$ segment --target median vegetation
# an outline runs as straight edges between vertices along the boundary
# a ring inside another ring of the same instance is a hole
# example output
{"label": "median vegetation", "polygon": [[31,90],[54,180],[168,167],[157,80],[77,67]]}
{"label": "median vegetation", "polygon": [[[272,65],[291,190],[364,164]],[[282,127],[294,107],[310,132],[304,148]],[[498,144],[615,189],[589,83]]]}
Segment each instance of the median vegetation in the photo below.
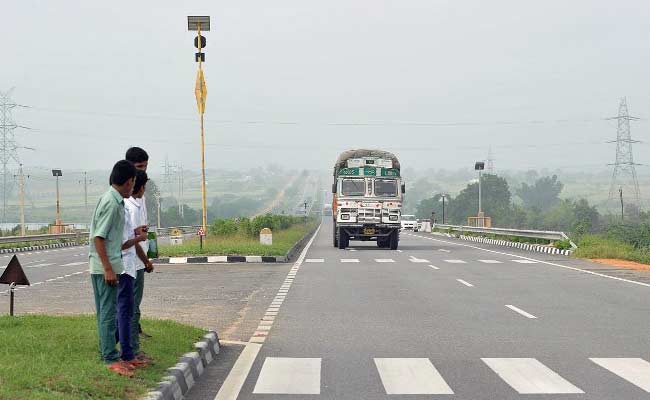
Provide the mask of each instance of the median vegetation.
{"label": "median vegetation", "polygon": [[25,400],[127,399],[139,399],[156,385],[165,374],[167,368],[175,365],[179,356],[192,350],[193,343],[199,340],[205,332],[200,329],[170,321],[158,320],[143,320],[143,327],[153,336],[143,341],[143,350],[155,359],[155,363],[145,369],[137,370],[134,378],[122,377],[108,370],[98,358],[96,320],[94,316],[54,316],[32,315],[18,317],[0,316],[0,329],[2,340],[0,348],[0,399]]}
{"label": "median vegetation", "polygon": [[641,224],[614,224],[607,228],[603,233],[586,235],[582,236],[578,243],[578,248],[574,254],[578,257],[597,259],[616,259],[632,261],[650,265],[650,223],[643,223]]}
{"label": "median vegetation", "polygon": [[[160,256],[166,257],[204,255],[239,255],[280,256],[285,255],[291,248],[318,225],[319,221],[315,218],[310,218],[282,215],[269,215],[252,218],[241,218],[219,219],[213,221],[208,230],[208,236],[204,239],[202,251],[198,238],[187,240],[181,245],[168,245],[160,247]],[[270,228],[273,233],[273,245],[261,245],[259,238],[259,232],[264,228]]]}

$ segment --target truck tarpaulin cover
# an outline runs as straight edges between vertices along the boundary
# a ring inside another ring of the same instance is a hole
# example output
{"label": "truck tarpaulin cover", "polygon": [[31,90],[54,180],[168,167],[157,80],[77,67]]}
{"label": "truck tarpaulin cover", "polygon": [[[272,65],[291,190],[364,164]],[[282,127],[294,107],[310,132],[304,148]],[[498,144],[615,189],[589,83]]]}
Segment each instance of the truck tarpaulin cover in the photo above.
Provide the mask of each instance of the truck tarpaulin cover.
{"label": "truck tarpaulin cover", "polygon": [[394,170],[395,169],[400,170],[400,164],[396,156],[389,152],[379,150],[359,149],[354,150],[349,150],[342,153],[338,158],[335,164],[334,169],[335,178],[340,170],[347,167],[347,161],[350,159],[362,158],[367,157],[374,157],[382,159],[388,159],[392,160]]}

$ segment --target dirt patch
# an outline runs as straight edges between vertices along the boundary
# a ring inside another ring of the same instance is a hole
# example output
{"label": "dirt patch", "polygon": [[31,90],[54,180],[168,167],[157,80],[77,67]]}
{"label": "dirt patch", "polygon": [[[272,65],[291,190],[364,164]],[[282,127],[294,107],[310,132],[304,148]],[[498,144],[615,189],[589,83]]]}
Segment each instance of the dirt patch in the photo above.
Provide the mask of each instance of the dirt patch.
{"label": "dirt patch", "polygon": [[591,261],[598,263],[622,268],[638,270],[650,271],[650,265],[640,263],[626,260],[614,259],[591,259]]}

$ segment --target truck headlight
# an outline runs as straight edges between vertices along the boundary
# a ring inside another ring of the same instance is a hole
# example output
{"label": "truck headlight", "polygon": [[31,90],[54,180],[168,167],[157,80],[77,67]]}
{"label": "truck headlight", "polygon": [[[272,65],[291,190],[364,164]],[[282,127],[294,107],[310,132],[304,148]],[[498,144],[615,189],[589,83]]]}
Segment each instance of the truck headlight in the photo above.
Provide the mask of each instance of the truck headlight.
{"label": "truck headlight", "polygon": [[398,220],[398,216],[396,215],[390,215],[389,218],[390,221],[396,221]]}
{"label": "truck headlight", "polygon": [[342,214],[341,217],[342,220],[348,220],[350,219],[350,215],[348,214]]}

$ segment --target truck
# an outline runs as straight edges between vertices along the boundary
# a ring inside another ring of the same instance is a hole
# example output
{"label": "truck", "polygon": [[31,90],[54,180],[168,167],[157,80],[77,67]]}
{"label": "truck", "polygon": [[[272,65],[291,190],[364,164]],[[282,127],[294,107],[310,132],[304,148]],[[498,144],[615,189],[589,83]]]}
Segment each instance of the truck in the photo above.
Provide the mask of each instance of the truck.
{"label": "truck", "polygon": [[401,212],[405,191],[405,185],[400,174],[400,163],[395,155],[387,151],[359,149],[346,151],[340,154],[334,166],[332,191],[333,245],[341,250],[349,247],[350,241],[376,241],[378,248],[398,249],[401,224]]}

